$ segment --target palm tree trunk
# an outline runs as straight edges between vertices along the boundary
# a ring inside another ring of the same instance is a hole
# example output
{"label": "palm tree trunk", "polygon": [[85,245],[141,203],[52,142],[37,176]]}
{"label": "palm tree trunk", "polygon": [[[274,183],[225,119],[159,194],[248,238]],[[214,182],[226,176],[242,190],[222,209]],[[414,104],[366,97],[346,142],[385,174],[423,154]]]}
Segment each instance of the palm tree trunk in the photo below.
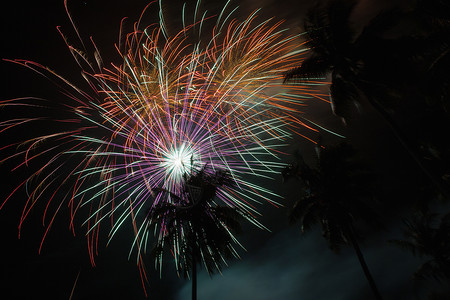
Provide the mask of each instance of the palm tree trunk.
{"label": "palm tree trunk", "polygon": [[353,247],[357,255],[359,261],[367,280],[368,281],[376,300],[382,300],[382,298],[380,294],[373,278],[366,263],[363,255],[361,251],[358,243],[354,234],[353,227],[350,223],[348,232],[348,236]]}
{"label": "palm tree trunk", "polygon": [[197,298],[197,273],[196,266],[195,253],[193,250],[192,257],[192,300],[196,300]]}

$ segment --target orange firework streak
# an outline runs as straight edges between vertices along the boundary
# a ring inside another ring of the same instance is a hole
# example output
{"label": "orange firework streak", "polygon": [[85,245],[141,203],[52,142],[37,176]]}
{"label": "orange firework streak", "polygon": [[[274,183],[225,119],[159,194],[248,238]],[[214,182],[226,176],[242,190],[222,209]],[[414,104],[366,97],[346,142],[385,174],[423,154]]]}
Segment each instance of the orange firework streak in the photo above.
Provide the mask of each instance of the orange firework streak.
{"label": "orange firework streak", "polygon": [[[214,134],[225,136],[244,137],[262,145],[261,132],[280,139],[286,127],[295,132],[300,127],[315,131],[316,129],[303,123],[297,116],[305,102],[298,99],[297,94],[307,95],[311,98],[316,98],[315,84],[320,81],[297,85],[283,84],[283,74],[288,70],[301,64],[304,56],[302,45],[296,44],[294,36],[286,37],[280,28],[282,21],[270,26],[270,20],[254,25],[257,15],[253,14],[242,22],[234,20],[221,30],[218,25],[213,28],[211,38],[206,46],[200,47],[201,43],[191,45],[189,37],[193,35],[194,25],[186,27],[172,37],[164,38],[160,27],[156,25],[148,27],[144,30],[137,30],[127,35],[124,50],[119,52],[123,58],[124,63],[102,73],[93,75],[105,88],[98,92],[106,95],[105,100],[101,105],[110,119],[118,119],[116,131],[120,133],[125,126],[132,127],[128,134],[126,146],[132,149],[135,139],[142,134],[142,123],[134,121],[136,117],[144,120],[149,129],[143,139],[150,139],[152,128],[166,128],[171,126],[171,119],[175,119],[188,106],[192,114],[190,119],[195,119],[196,115],[201,115],[204,121]],[[146,278],[141,256],[142,250],[140,246],[144,238],[141,234],[138,224],[133,223],[138,254],[138,263],[143,282]],[[266,120],[278,120],[282,131]],[[220,126],[214,126],[216,118],[222,118]],[[133,204],[129,204],[134,221]],[[276,90],[275,94],[268,94],[268,90]],[[91,247],[91,260],[95,251]],[[145,146],[139,150],[145,154]],[[98,234],[99,226],[93,231]],[[232,189],[228,193],[235,194]],[[95,240],[89,241],[93,245]]]}
{"label": "orange firework streak", "polygon": [[[297,95],[305,95],[312,99],[320,97],[314,87],[319,81],[296,85],[283,83],[283,73],[294,67],[300,65],[304,57],[304,48],[297,43],[294,36],[285,37],[284,32],[280,29],[282,22],[271,25],[269,20],[256,25],[256,13],[241,22],[233,20],[226,27],[217,25],[213,29],[207,45],[201,47],[202,43],[192,44],[188,37],[194,35],[194,25],[186,27],[172,37],[164,38],[161,28],[157,24],[128,34],[125,43],[125,50],[119,52],[125,61],[122,65],[93,76],[104,83],[105,89],[98,91],[107,95],[106,100],[101,104],[112,118],[121,117],[120,125],[125,126],[132,123],[128,118],[127,111],[137,112],[151,126],[160,126],[154,122],[167,122],[165,118],[176,118],[187,104],[196,114],[212,114],[223,117],[221,128],[214,128],[217,134],[251,136],[258,141],[259,132],[264,131],[277,138],[280,134],[267,120],[281,120],[284,126],[296,132],[301,127],[316,131],[316,129],[306,125],[296,116],[305,104]],[[138,134],[143,129],[135,124],[134,133]],[[226,129],[239,127],[232,133]],[[133,141],[133,133],[128,140]],[[228,114],[231,109],[234,113]]]}
{"label": "orange firework streak", "polygon": [[[5,148],[23,145],[26,149],[0,161],[22,156],[24,160],[12,170],[23,167],[44,157],[40,167],[28,178],[19,184],[0,206],[0,210],[12,195],[39,176],[41,181],[30,192],[21,216],[19,228],[40,198],[47,198],[43,219],[46,229],[39,250],[57,214],[66,204],[70,212],[70,229],[75,232],[74,217],[83,205],[88,207],[89,216],[85,222],[90,259],[94,266],[101,227],[109,226],[109,237],[113,237],[126,218],[131,219],[135,238],[132,249],[137,249],[137,262],[143,283],[147,281],[142,257],[148,236],[143,235],[145,224],[138,221],[146,202],[157,201],[152,192],[155,188],[163,188],[175,192],[189,161],[193,170],[193,157],[198,154],[200,163],[228,170],[239,188],[225,187],[218,191],[218,198],[227,205],[238,208],[253,216],[257,214],[254,203],[262,198],[277,206],[271,197],[277,195],[245,178],[252,175],[267,177],[281,168],[282,163],[262,160],[259,155],[275,155],[280,146],[272,141],[284,141],[292,132],[311,140],[299,129],[317,132],[316,128],[304,124],[299,114],[307,99],[322,99],[324,95],[318,94],[313,86],[321,84],[320,80],[287,85],[283,83],[283,74],[293,67],[301,65],[305,51],[294,36],[287,36],[281,28],[282,22],[274,23],[270,19],[258,24],[255,12],[243,21],[233,20],[213,23],[215,18],[203,18],[168,37],[162,24],[155,24],[140,30],[138,22],[117,49],[124,63],[105,68],[95,43],[95,64],[91,63],[84,52],[70,45],[61,33],[68,47],[95,95],[90,95],[45,66],[25,60],[13,61],[56,81],[69,102],[61,105],[71,117],[55,120],[58,125],[71,124],[70,129],[51,128],[52,132]],[[0,123],[0,132],[44,119],[38,117],[28,119],[20,118]],[[1,100],[0,106],[40,106],[25,99]],[[60,187],[70,185],[70,190],[59,200]],[[200,32],[205,25],[211,28],[210,35]],[[56,209],[51,213],[50,204],[56,202]],[[67,157],[79,157],[69,163]],[[165,228],[161,228],[160,235],[164,234]],[[171,251],[176,258],[178,251]],[[95,129],[103,129],[100,135]],[[94,177],[100,182],[92,183]],[[49,190],[50,196],[44,197]],[[264,227],[255,221],[255,225]]]}

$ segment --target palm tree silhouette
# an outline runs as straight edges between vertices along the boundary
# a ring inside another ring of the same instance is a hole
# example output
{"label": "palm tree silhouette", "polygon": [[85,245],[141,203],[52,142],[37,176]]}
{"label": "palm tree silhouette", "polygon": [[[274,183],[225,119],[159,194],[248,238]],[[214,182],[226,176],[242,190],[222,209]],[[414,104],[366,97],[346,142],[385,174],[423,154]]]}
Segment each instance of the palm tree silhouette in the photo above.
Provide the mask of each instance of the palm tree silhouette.
{"label": "palm tree silhouette", "polygon": [[[359,108],[360,100],[365,99],[386,122],[397,139],[424,173],[443,195],[449,196],[448,188],[444,180],[433,172],[424,162],[414,141],[405,133],[391,113],[389,98],[397,97],[403,93],[398,87],[401,79],[410,73],[411,64],[408,60],[398,59],[405,48],[401,43],[382,41],[389,44],[392,54],[380,56],[374,49],[382,40],[378,35],[394,24],[399,14],[397,11],[391,11],[380,15],[372,20],[359,35],[355,36],[354,32],[349,23],[350,16],[357,2],[345,0],[329,1],[326,6],[318,5],[309,11],[305,20],[305,30],[311,54],[301,65],[288,71],[285,75],[285,82],[294,79],[306,80],[320,78],[328,74],[331,74],[330,97],[333,113],[347,121]],[[396,74],[393,81],[390,73]],[[389,63],[385,62],[389,57]],[[404,71],[399,73],[399,69]]]}
{"label": "palm tree silhouette", "polygon": [[311,54],[301,65],[288,71],[285,75],[285,81],[297,78],[305,79],[319,78],[331,73],[332,82],[330,89],[331,101],[333,112],[344,119],[350,117],[354,104],[358,102],[358,96],[359,92],[356,83],[356,76],[359,72],[360,68],[357,47],[355,46],[353,33],[348,24],[349,17],[355,5],[355,2],[345,1],[331,1],[327,6],[317,5],[307,13],[304,24],[305,31],[307,38],[307,44],[310,48]]}
{"label": "palm tree silhouette", "polygon": [[212,274],[216,271],[221,272],[223,266],[226,262],[226,258],[239,256],[233,245],[237,241],[234,234],[242,232],[240,222],[244,219],[253,219],[237,208],[218,206],[214,201],[218,188],[225,185],[229,186],[232,182],[225,172],[217,171],[211,175],[207,174],[204,168],[190,176],[186,176],[179,196],[164,189],[158,190],[158,195],[168,197],[168,201],[163,201],[151,208],[147,218],[149,230],[159,228],[159,235],[153,253],[159,266],[162,267],[162,258],[164,247],[168,248],[174,256],[177,269],[185,278],[192,277],[192,299],[197,299],[197,265],[202,263],[208,273]]}
{"label": "palm tree silhouette", "polygon": [[417,85],[422,96],[419,103],[421,111],[427,113],[422,113],[422,119],[418,120],[418,124],[426,124],[423,126],[418,126],[420,130],[415,130],[421,139],[421,147],[427,159],[444,180],[442,181],[449,185],[450,175],[450,144],[447,139],[442,138],[442,135],[436,132],[435,128],[448,128],[450,124],[450,76],[448,70],[450,63],[450,12],[450,5],[448,1],[438,0],[418,0],[416,6],[412,12],[420,24],[421,32],[412,38],[410,43],[413,47],[414,63],[422,66],[422,75],[419,79],[421,82]]}
{"label": "palm tree silhouette", "polygon": [[404,240],[390,240],[389,242],[416,255],[429,258],[426,262],[422,264],[414,274],[413,278],[417,280],[428,278],[432,278],[441,281],[446,281],[450,280],[450,213],[445,214],[437,227],[436,220],[437,214],[427,212],[414,215],[411,219],[403,221],[406,228],[404,235],[408,239]]}
{"label": "palm tree silhouette", "polygon": [[301,159],[298,168],[298,176],[304,184],[303,191],[304,195],[295,203],[290,215],[290,224],[300,222],[302,233],[306,233],[317,223],[321,225],[324,238],[328,241],[330,248],[337,253],[342,245],[349,245],[353,246],[362,268],[376,299],[382,299],[360,249],[357,234],[354,227],[355,220],[361,219],[369,223],[376,224],[378,220],[372,210],[362,199],[370,197],[371,193],[372,175],[363,168],[361,164],[354,159],[354,152],[348,144],[343,143],[333,147],[319,148],[318,163],[316,170],[310,167]]}

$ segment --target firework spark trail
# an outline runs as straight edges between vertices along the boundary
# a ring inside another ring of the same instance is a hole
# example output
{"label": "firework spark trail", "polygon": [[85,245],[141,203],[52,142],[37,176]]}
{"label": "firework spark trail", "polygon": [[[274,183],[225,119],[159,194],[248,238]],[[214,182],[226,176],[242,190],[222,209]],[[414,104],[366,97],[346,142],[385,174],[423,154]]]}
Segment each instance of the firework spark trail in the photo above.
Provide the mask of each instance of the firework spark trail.
{"label": "firework spark trail", "polygon": [[[285,86],[281,77],[285,71],[301,63],[305,49],[298,45],[295,36],[287,36],[281,25],[270,20],[257,23],[257,11],[240,23],[223,9],[218,18],[204,16],[173,35],[167,33],[162,23],[139,29],[140,19],[118,49],[124,64],[106,69],[94,43],[96,65],[89,62],[85,52],[73,47],[61,33],[77,64],[83,68],[82,75],[93,90],[93,95],[77,87],[50,69],[37,63],[21,60],[14,61],[50,79],[64,92],[66,102],[58,105],[39,99],[17,99],[0,101],[0,106],[11,107],[17,106],[42,107],[44,115],[48,106],[62,112],[49,133],[20,143],[22,150],[1,160],[12,160],[23,155],[24,161],[15,168],[27,166],[31,163],[40,165],[34,173],[11,193],[0,208],[21,188],[39,180],[39,184],[30,192],[21,219],[21,225],[33,206],[47,198],[43,221],[48,213],[52,216],[46,228],[47,233],[63,203],[69,207],[71,218],[70,227],[74,230],[73,220],[80,209],[87,206],[89,214],[84,223],[87,228],[91,260],[93,264],[101,225],[110,220],[108,239],[112,239],[125,222],[132,221],[136,237],[132,247],[140,253],[147,239],[144,222],[138,225],[150,208],[162,201],[174,201],[169,197],[156,196],[154,191],[160,188],[179,195],[184,175],[205,168],[211,175],[218,170],[228,171],[236,186],[219,188],[217,194],[219,201],[254,216],[258,215],[257,204],[264,199],[276,205],[277,194],[257,184],[259,177],[270,178],[284,166],[277,155],[291,134],[301,128],[317,131],[316,127],[303,123],[298,115],[305,100],[315,98],[314,82]],[[17,127],[38,126],[43,117],[25,118],[20,117],[0,123],[0,132]],[[213,22],[211,35],[205,38],[207,22]],[[53,201],[57,208],[52,212],[48,211]],[[70,188],[63,195],[62,185]]]}

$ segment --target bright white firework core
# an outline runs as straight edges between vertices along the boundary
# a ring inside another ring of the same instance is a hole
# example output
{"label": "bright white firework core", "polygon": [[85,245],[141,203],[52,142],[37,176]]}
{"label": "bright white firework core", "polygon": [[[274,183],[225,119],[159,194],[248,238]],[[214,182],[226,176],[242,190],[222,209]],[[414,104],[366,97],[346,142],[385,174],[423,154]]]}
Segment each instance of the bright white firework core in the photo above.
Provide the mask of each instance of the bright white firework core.
{"label": "bright white firework core", "polygon": [[[180,180],[185,173],[190,174],[193,167],[194,159],[194,152],[195,152],[192,148],[188,147],[183,143],[180,147],[172,149],[163,160],[162,165],[164,168],[168,177],[177,181]],[[195,158],[198,159],[198,157]]]}

